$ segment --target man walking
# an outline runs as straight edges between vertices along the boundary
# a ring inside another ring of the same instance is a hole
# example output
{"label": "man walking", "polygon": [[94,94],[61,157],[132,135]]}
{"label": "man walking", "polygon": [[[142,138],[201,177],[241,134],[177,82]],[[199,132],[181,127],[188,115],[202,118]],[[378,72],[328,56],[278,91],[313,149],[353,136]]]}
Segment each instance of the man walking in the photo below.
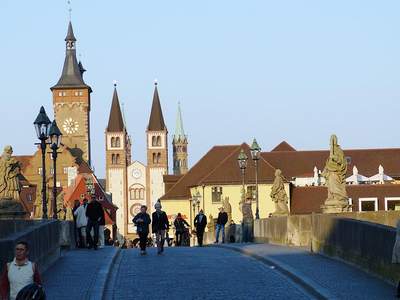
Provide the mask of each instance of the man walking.
{"label": "man walking", "polygon": [[86,243],[86,230],[88,219],[87,221],[86,213],[87,203],[87,199],[84,199],[82,204],[74,211],[74,215],[76,219],[76,226],[78,231],[79,241],[79,247],[82,248],[86,248],[87,244]]}
{"label": "man walking", "polygon": [[[102,217],[104,217],[104,213],[103,209],[101,205],[96,199],[94,195],[93,195],[90,201],[87,206],[86,211],[86,215],[88,219],[86,230],[87,240],[89,249],[93,248],[96,250],[98,249],[99,229],[99,224],[101,220]],[[93,228],[93,236],[92,238],[91,231]]]}
{"label": "man walking", "polygon": [[228,216],[223,207],[220,207],[219,209],[220,211],[218,215],[218,217],[216,227],[216,239],[215,243],[218,243],[219,241],[219,234],[221,230],[222,232],[222,243],[225,243],[225,226],[228,220]]}
{"label": "man walking", "polygon": [[205,228],[207,224],[207,219],[205,215],[204,214],[203,210],[200,210],[198,215],[195,217],[194,221],[194,225],[196,229],[196,233],[198,242],[198,244],[201,248],[203,245],[203,239]]}
{"label": "man walking", "polygon": [[21,290],[26,286],[34,283],[41,286],[41,280],[39,272],[36,264],[28,260],[29,250],[28,243],[21,241],[16,244],[15,253],[15,257],[13,261],[6,264],[3,274],[2,274],[0,283],[1,299],[6,299],[15,300],[20,290]]}
{"label": "man walking", "polygon": [[165,212],[161,210],[162,207],[160,202],[158,201],[155,205],[156,212],[155,210],[152,215],[152,230],[156,235],[156,241],[159,255],[163,253],[164,249],[165,237],[166,230],[169,229],[169,225],[168,218]]}
{"label": "man walking", "polygon": [[146,253],[146,249],[147,239],[149,231],[149,225],[151,222],[149,214],[147,214],[147,206],[143,205],[142,205],[140,209],[140,213],[139,213],[133,218],[133,222],[137,227],[137,232],[139,236],[139,243],[141,251],[141,255],[145,255]]}
{"label": "man walking", "polygon": [[182,213],[178,213],[176,218],[174,222],[176,239],[176,246],[181,246],[182,244],[182,242],[183,236],[187,227],[191,227],[190,226],[184,219],[181,214]]}

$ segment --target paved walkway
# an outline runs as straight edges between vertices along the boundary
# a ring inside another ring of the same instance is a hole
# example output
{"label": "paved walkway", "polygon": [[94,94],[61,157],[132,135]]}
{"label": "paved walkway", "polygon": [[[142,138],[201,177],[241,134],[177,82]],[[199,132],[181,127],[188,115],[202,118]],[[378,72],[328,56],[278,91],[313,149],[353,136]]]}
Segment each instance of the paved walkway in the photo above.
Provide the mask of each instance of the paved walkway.
{"label": "paved walkway", "polygon": [[211,247],[199,248],[166,248],[165,255],[157,256],[155,249],[150,249],[148,256],[140,256],[138,250],[129,249],[121,251],[120,256],[115,263],[111,277],[109,281],[105,299],[236,299],[308,299],[312,298],[307,292],[277,271],[268,267],[256,260],[236,252],[224,249]]}
{"label": "paved walkway", "polygon": [[313,254],[301,248],[288,247],[266,244],[230,244],[223,246],[237,249],[249,255],[254,255],[266,259],[268,263],[278,266],[305,280],[307,284],[313,285],[321,294],[325,294],[326,298],[331,299],[335,298],[340,299],[394,299],[395,287],[357,268],[343,262],[315,254]]}
{"label": "paved walkway", "polygon": [[83,249],[64,252],[62,256],[55,265],[46,271],[43,277],[44,286],[46,291],[47,299],[52,300],[75,299],[73,300],[84,299],[101,299],[101,295],[103,291],[107,274],[111,266],[113,259],[117,253],[117,248],[111,247],[107,247],[96,251]]}

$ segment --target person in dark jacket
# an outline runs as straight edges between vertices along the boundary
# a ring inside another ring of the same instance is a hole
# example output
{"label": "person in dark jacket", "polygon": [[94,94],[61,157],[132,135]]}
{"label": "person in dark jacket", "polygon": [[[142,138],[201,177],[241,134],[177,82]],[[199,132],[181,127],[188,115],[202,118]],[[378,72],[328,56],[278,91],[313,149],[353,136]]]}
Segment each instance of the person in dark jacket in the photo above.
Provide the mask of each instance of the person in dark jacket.
{"label": "person in dark jacket", "polygon": [[152,232],[156,234],[156,241],[159,255],[163,253],[164,250],[165,236],[166,231],[169,229],[169,223],[168,218],[165,212],[161,210],[162,206],[159,200],[155,205],[156,212],[155,210],[152,215]]}
{"label": "person in dark jacket", "polygon": [[225,241],[225,226],[228,220],[228,216],[223,207],[220,207],[219,209],[220,211],[218,215],[218,217],[216,225],[216,239],[215,243],[218,243],[219,239],[219,234],[221,230],[222,233],[222,243],[226,242]]}
{"label": "person in dark jacket", "polygon": [[176,239],[176,246],[181,246],[182,242],[183,233],[184,233],[186,226],[189,227],[191,226],[183,219],[183,218],[180,212],[178,214],[174,222]]}
{"label": "person in dark jacket", "polygon": [[198,244],[201,248],[203,245],[203,239],[205,228],[207,224],[207,219],[205,215],[204,214],[203,210],[200,210],[198,215],[195,217],[194,221],[194,225],[196,229],[196,233],[198,242]]}
{"label": "person in dark jacket", "polygon": [[[98,247],[99,231],[99,225],[101,221],[104,216],[104,212],[101,204],[97,201],[95,196],[92,196],[92,197],[87,206],[86,211],[86,215],[88,219],[86,230],[87,240],[89,249],[94,248],[96,251]],[[93,237],[92,239],[91,231],[93,227]]]}
{"label": "person in dark jacket", "polygon": [[137,232],[139,236],[139,243],[141,251],[141,255],[145,255],[146,253],[146,249],[147,239],[149,232],[149,225],[151,221],[149,214],[147,214],[147,206],[143,205],[142,205],[139,213],[133,218],[133,222],[137,227]]}

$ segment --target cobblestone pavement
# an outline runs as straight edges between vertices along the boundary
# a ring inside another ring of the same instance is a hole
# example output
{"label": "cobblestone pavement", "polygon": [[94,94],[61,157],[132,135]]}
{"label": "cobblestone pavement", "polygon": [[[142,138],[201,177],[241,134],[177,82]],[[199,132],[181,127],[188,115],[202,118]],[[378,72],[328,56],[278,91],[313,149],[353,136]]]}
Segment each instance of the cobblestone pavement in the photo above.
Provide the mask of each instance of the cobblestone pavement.
{"label": "cobblestone pavement", "polygon": [[275,269],[271,269],[261,262],[231,250],[210,247],[200,248],[166,248],[166,254],[157,257],[155,250],[151,248],[147,256],[140,256],[137,249],[122,250],[115,263],[108,282],[105,299],[308,299],[312,298],[309,294]]}
{"label": "cobblestone pavement", "polygon": [[61,258],[50,268],[44,273],[43,278],[47,299],[52,300],[75,299],[73,300],[84,299],[96,299],[96,293],[101,274],[108,261],[110,263],[117,250],[115,247],[107,247],[96,251],[83,249],[64,252]]}
{"label": "cobblestone pavement", "polygon": [[229,247],[235,247],[240,248],[250,255],[251,253],[274,260],[279,264],[282,264],[286,268],[293,270],[297,276],[309,279],[318,286],[328,291],[334,298],[343,299],[395,299],[395,287],[376,277],[346,263],[315,254],[313,254],[303,249],[266,244],[234,244],[229,244]]}

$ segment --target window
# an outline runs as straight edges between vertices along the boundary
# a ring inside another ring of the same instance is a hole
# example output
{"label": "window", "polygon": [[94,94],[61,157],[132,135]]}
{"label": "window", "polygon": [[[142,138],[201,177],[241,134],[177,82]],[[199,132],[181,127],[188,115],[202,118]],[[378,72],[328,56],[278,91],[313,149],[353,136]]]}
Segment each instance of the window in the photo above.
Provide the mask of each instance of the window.
{"label": "window", "polygon": [[359,211],[377,211],[378,209],[378,202],[377,198],[359,198]]}
{"label": "window", "polygon": [[156,136],[152,136],[152,146],[157,146],[156,141]]}
{"label": "window", "polygon": [[157,146],[161,146],[161,137],[159,136],[157,136]]}
{"label": "window", "polygon": [[115,147],[120,147],[120,137],[116,137],[115,142]]}
{"label": "window", "polygon": [[400,197],[386,197],[385,200],[385,210],[390,211],[388,210],[392,210],[395,211],[400,210]]}
{"label": "window", "polygon": [[78,90],[77,92],[76,90],[74,93],[75,96],[78,96],[79,94]]}
{"label": "window", "polygon": [[253,197],[252,201],[255,201],[256,199],[256,186],[252,185],[248,185],[250,186],[247,186],[247,193],[250,193],[251,191],[251,194]]}
{"label": "window", "polygon": [[116,164],[120,164],[120,156],[118,153],[116,156]]}
{"label": "window", "polygon": [[42,168],[40,168],[42,167],[38,168],[38,174],[41,175],[42,175]]}
{"label": "window", "polygon": [[115,147],[115,137],[111,137],[111,147]]}
{"label": "window", "polygon": [[79,91],[79,96],[83,96],[83,91]]}
{"label": "window", "polygon": [[221,187],[212,187],[212,202],[221,202],[222,198],[222,194],[223,188]]}
{"label": "window", "polygon": [[63,170],[63,174],[68,174],[68,167],[64,167]]}
{"label": "window", "polygon": [[50,174],[53,175],[54,173],[54,169],[52,168],[50,168]]}
{"label": "window", "polygon": [[159,164],[161,160],[161,153],[157,153],[157,164]]}
{"label": "window", "polygon": [[152,154],[153,160],[152,158],[153,164],[156,164],[156,153],[154,153]]}
{"label": "window", "polygon": [[346,156],[345,158],[348,165],[350,165],[352,162],[352,160],[350,156]]}
{"label": "window", "polygon": [[144,200],[144,195],[145,191],[144,186],[143,186],[139,184],[134,184],[130,189],[130,200]]}
{"label": "window", "polygon": [[115,154],[112,154],[112,158],[111,156],[112,160],[112,164],[117,164],[117,159]]}
{"label": "window", "polygon": [[60,92],[59,91],[58,96],[62,97],[60,96],[63,96],[63,94],[64,93]]}

